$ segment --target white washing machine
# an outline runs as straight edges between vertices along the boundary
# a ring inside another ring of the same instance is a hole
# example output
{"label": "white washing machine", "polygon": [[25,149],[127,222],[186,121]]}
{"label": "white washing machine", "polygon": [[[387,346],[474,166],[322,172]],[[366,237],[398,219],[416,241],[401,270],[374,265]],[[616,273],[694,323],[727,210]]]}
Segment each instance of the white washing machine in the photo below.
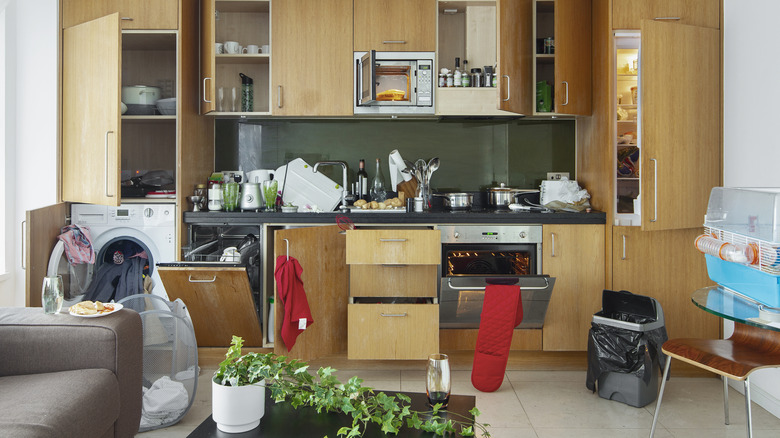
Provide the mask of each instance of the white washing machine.
{"label": "white washing machine", "polygon": [[[177,257],[175,245],[175,227],[176,217],[174,204],[125,204],[115,207],[87,204],[72,204],[71,209],[71,224],[89,227],[97,263],[84,275],[90,277],[87,284],[103,263],[113,262],[114,252],[118,249],[133,248],[133,251],[145,251],[148,257],[153,287],[152,293],[168,299],[167,295],[156,269],[156,263],[175,261]],[[62,245],[58,243],[51,257],[49,265],[49,276],[52,270],[61,272],[63,264],[67,265],[62,253]]]}

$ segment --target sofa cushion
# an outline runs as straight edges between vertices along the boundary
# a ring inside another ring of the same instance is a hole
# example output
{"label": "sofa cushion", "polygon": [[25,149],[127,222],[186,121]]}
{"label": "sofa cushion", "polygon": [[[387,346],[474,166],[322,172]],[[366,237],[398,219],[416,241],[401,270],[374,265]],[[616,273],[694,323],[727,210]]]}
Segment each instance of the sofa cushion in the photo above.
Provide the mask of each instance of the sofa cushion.
{"label": "sofa cushion", "polygon": [[0,377],[0,410],[3,414],[0,418],[0,429],[5,436],[22,437],[87,437],[102,436],[112,429],[119,415],[119,385],[116,377],[112,372],[105,369],[85,369],[79,370]]}

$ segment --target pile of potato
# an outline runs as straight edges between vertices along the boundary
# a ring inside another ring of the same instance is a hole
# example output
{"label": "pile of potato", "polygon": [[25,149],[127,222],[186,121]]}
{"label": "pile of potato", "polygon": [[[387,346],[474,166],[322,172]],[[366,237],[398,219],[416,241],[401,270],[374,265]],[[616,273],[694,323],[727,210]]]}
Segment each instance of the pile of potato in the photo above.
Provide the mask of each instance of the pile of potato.
{"label": "pile of potato", "polygon": [[370,202],[362,199],[355,201],[353,205],[362,209],[370,210],[382,210],[403,207],[403,202],[400,198],[396,197],[396,198],[389,199],[383,202],[371,201]]}

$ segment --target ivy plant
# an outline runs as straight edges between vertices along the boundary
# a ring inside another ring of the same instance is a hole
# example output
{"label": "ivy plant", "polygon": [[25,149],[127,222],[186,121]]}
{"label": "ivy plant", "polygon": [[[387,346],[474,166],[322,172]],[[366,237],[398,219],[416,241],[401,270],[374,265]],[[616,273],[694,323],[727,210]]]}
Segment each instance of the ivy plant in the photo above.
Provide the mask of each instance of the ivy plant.
{"label": "ivy plant", "polygon": [[384,433],[397,434],[403,426],[440,435],[456,432],[465,437],[475,436],[478,431],[484,437],[491,437],[486,424],[477,422],[475,418],[481,414],[476,407],[469,411],[475,420],[449,412],[448,416],[457,419],[444,419],[440,414],[442,404],[437,404],[427,411],[411,410],[411,399],[403,394],[389,395],[361,385],[363,380],[353,376],[345,383],[341,383],[334,374],[337,370],[330,367],[320,368],[316,373],[316,378],[308,372],[309,365],[305,362],[270,353],[262,354],[253,352],[242,355],[243,338],[233,335],[231,345],[213,378],[215,383],[227,386],[242,386],[264,382],[265,386],[276,403],[289,402],[295,408],[306,406],[315,408],[318,413],[328,412],[345,414],[352,417],[352,425],[339,428],[338,435],[349,438],[362,436],[369,423],[375,423]]}

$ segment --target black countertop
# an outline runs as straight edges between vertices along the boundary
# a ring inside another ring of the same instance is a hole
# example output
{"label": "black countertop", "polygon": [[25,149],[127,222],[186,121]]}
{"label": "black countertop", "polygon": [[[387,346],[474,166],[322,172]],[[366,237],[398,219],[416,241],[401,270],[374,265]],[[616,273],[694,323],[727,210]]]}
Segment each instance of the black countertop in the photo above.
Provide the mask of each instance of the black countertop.
{"label": "black countertop", "polygon": [[606,224],[606,213],[598,211],[583,213],[555,212],[551,213],[529,212],[513,212],[508,210],[454,211],[432,210],[427,212],[417,213],[395,212],[369,212],[351,213],[329,212],[317,213],[247,212],[184,212],[184,222],[190,224],[282,224],[319,224],[336,223],[336,216],[346,216],[355,224],[462,224]]}

